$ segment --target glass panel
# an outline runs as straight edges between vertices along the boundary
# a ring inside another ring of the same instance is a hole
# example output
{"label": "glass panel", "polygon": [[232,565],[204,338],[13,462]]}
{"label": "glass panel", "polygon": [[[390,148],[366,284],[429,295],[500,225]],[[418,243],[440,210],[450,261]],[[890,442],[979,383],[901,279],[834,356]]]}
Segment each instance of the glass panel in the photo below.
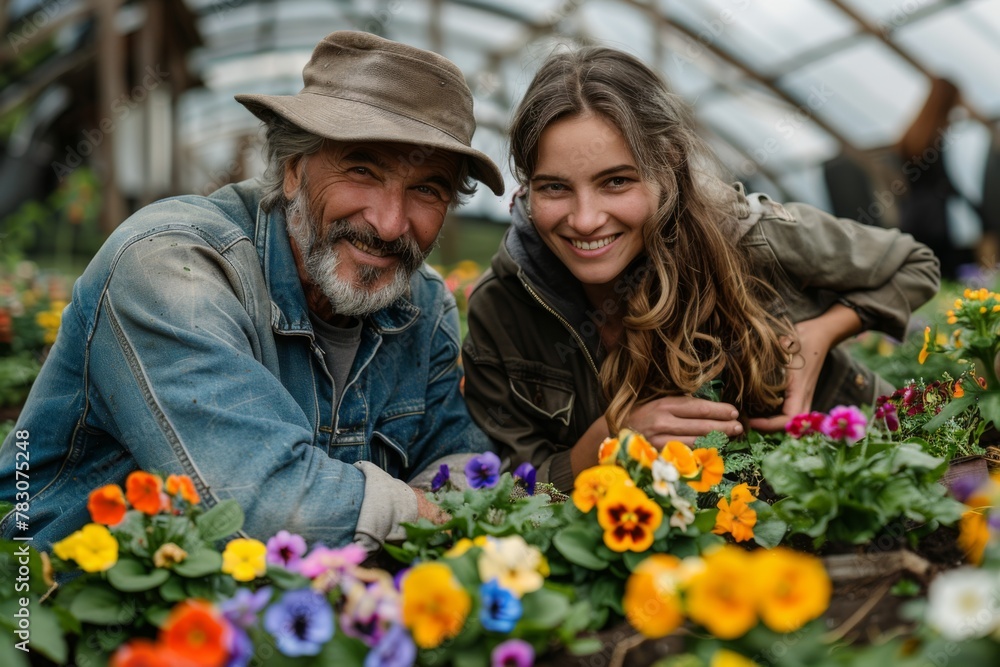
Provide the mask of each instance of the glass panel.
{"label": "glass panel", "polygon": [[879,41],[872,37],[783,77],[780,84],[801,101],[803,113],[813,114],[829,123],[835,130],[860,147],[877,146],[895,142],[911,119],[913,110],[922,104],[926,83],[924,76]]}
{"label": "glass panel", "polygon": [[582,5],[580,11],[581,33],[592,36],[608,46],[629,52],[648,63],[652,61],[654,52],[655,24],[647,13],[623,3],[600,0],[593,0]]}
{"label": "glass panel", "polygon": [[[971,103],[981,111],[989,115],[1000,114],[1000,80],[995,72],[1000,59],[1000,2],[995,1],[972,3],[941,12],[930,19],[918,22],[898,32],[896,36],[900,44],[936,74],[952,79]],[[935,48],[928,48],[927,44],[933,44]]]}
{"label": "glass panel", "polygon": [[701,42],[718,44],[721,49],[736,56],[756,71],[770,70],[802,53],[824,43],[855,33],[857,26],[842,13],[819,0],[770,0],[765,3],[752,3],[748,0],[703,0],[697,3],[675,1],[667,3],[667,15],[695,33]]}

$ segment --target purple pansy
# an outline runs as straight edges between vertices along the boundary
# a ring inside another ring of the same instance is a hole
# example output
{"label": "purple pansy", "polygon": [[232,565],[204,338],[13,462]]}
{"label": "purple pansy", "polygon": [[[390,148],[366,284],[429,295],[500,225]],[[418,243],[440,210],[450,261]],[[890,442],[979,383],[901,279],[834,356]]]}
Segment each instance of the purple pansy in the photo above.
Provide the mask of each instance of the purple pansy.
{"label": "purple pansy", "polygon": [[496,646],[491,655],[490,667],[532,667],[534,663],[535,654],[533,647],[525,641],[520,639],[510,639]]}
{"label": "purple pansy", "polygon": [[499,479],[501,462],[498,456],[492,452],[486,452],[472,458],[465,467],[465,472],[468,483],[471,488],[476,489],[492,487],[496,485]]}
{"label": "purple pansy", "polygon": [[290,533],[285,530],[281,530],[267,541],[267,563],[280,566],[293,572],[307,550],[305,539],[298,535]]}
{"label": "purple pansy", "polygon": [[254,653],[254,647],[248,634],[244,629],[233,624],[230,624],[231,633],[230,631],[229,657],[226,663],[225,667],[247,667]]}
{"label": "purple pansy", "polygon": [[867,420],[861,411],[856,406],[838,406],[830,410],[819,429],[824,435],[833,440],[842,440],[851,445],[864,437]]}
{"label": "purple pansy", "polygon": [[367,655],[363,667],[411,667],[416,663],[417,649],[411,637],[402,625],[394,624],[383,636],[379,642]]}
{"label": "purple pansy", "polygon": [[514,478],[523,480],[525,485],[526,490],[529,495],[534,495],[536,476],[536,469],[528,462],[524,462],[517,467],[514,472]]}
{"label": "purple pansy", "polygon": [[225,618],[235,626],[246,629],[253,627],[256,622],[257,615],[269,602],[271,595],[271,587],[264,587],[255,592],[245,588],[238,589],[232,597],[220,603],[219,607]]}
{"label": "purple pansy", "polygon": [[450,470],[448,464],[441,464],[438,471],[433,478],[431,484],[431,492],[437,492],[450,482]]}
{"label": "purple pansy", "polygon": [[492,579],[480,587],[481,606],[480,620],[484,628],[489,631],[505,634],[511,632],[523,613],[521,601],[510,591],[500,586],[496,579]]}
{"label": "purple pansy", "polygon": [[300,589],[286,592],[277,603],[268,608],[264,615],[263,626],[274,637],[277,648],[282,654],[292,657],[307,655],[317,655],[325,643],[334,636],[334,615],[329,603],[323,595],[311,589]]}

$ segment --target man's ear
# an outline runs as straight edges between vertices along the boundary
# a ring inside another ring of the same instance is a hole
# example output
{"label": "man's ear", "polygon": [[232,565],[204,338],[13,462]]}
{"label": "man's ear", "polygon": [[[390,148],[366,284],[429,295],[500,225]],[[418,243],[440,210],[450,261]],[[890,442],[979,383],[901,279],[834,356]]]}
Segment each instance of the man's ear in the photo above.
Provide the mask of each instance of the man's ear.
{"label": "man's ear", "polygon": [[293,200],[298,191],[300,182],[300,168],[303,164],[301,157],[295,157],[286,162],[285,167],[283,183],[283,193],[286,199]]}

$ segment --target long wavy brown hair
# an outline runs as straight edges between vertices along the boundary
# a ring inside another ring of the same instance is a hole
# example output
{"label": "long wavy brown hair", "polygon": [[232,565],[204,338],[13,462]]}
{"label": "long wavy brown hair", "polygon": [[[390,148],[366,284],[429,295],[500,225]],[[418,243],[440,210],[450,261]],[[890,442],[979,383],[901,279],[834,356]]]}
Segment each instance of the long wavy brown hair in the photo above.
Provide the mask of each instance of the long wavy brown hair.
{"label": "long wavy brown hair", "polygon": [[735,192],[708,186],[702,169],[715,162],[711,151],[696,134],[686,106],[657,74],[631,55],[602,46],[552,54],[537,72],[514,116],[510,131],[511,158],[515,177],[527,184],[537,165],[540,134],[554,121],[591,112],[610,120],[623,134],[643,178],[662,187],[660,206],[643,230],[649,269],[629,294],[624,319],[624,335],[600,368],[601,380],[609,405],[606,415],[612,434],[626,424],[634,406],[663,396],[693,394],[709,380],[723,379],[722,397],[748,416],[771,414],[781,404],[786,383],[784,369],[790,358],[780,337],[793,335],[791,323],[768,310],[778,298],[773,288],[752,274],[747,256],[735,241]]}

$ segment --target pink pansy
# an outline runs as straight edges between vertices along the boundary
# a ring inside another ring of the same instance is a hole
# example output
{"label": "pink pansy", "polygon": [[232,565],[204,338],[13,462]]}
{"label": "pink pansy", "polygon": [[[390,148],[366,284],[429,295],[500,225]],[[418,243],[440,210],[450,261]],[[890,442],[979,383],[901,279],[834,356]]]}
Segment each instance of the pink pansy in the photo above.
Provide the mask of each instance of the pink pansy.
{"label": "pink pansy", "polygon": [[330,589],[338,584],[343,577],[350,574],[367,558],[368,554],[364,548],[356,544],[350,544],[340,548],[333,549],[317,544],[310,553],[303,558],[299,564],[298,569],[299,573],[308,578],[316,580],[321,578],[324,586]]}
{"label": "pink pansy", "polygon": [[831,410],[820,426],[820,430],[824,435],[833,440],[843,440],[849,444],[853,444],[864,437],[867,421],[864,415],[856,406],[837,406]]}

